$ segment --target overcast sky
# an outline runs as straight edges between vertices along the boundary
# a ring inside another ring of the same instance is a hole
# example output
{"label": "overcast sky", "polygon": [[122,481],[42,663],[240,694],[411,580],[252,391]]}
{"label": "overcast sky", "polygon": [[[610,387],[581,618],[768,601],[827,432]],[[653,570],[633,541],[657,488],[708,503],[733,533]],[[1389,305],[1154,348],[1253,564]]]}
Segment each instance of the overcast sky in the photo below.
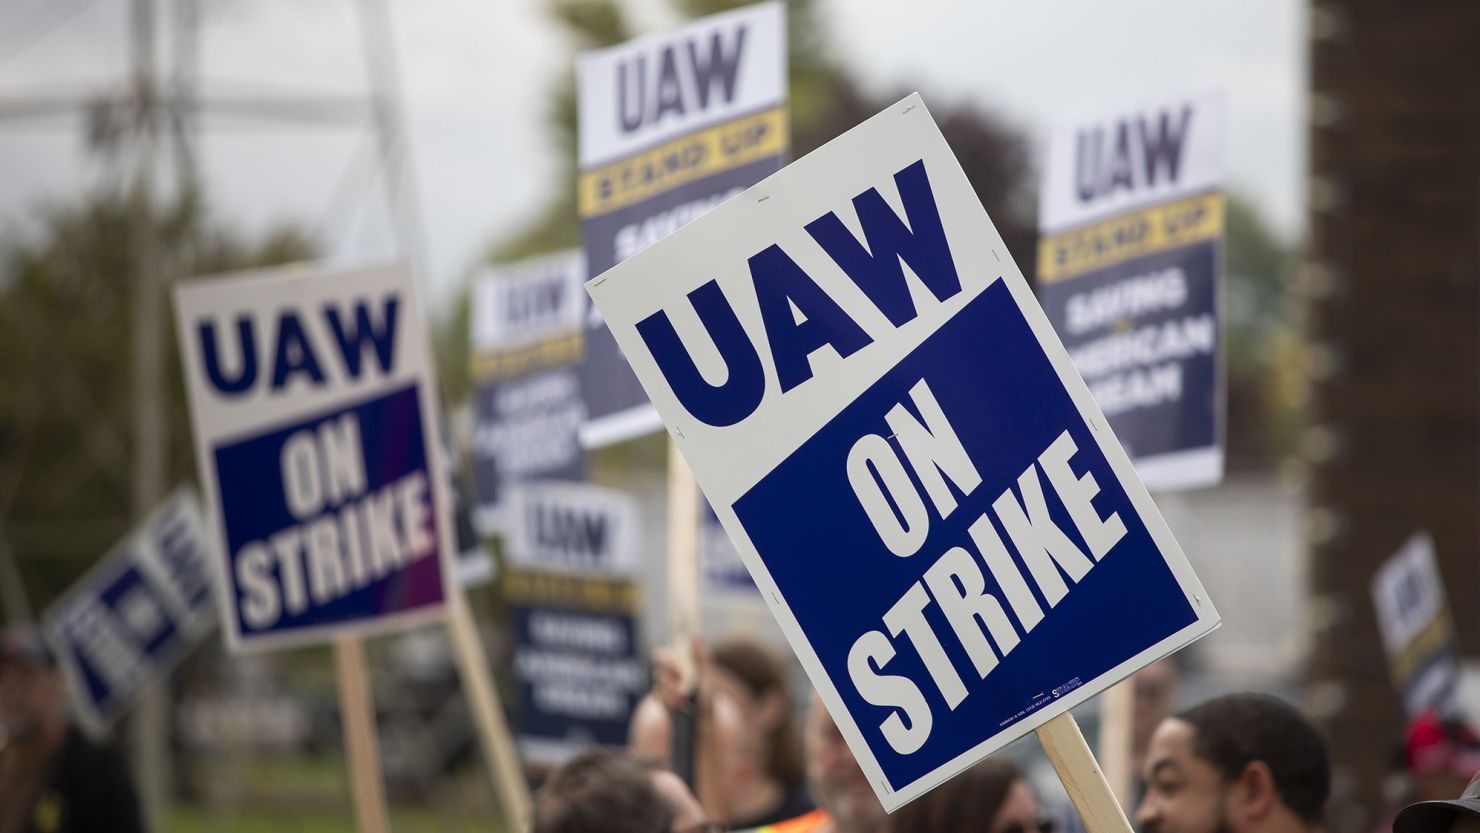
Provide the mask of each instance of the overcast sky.
{"label": "overcast sky", "polygon": [[[1252,198],[1279,234],[1294,242],[1304,227],[1304,4],[1290,0],[1207,0],[1197,3],[1136,0],[1096,3],[1061,0],[832,0],[822,3],[833,48],[844,64],[875,90],[918,89],[928,102],[971,100],[1006,117],[1038,140],[1051,125],[1189,91],[1221,89],[1227,102],[1227,170],[1232,188]],[[547,17],[543,0],[390,0],[430,284],[440,302],[465,278],[488,244],[537,211],[556,181],[557,159],[545,128],[550,93],[571,61],[573,46]],[[198,145],[209,197],[220,218],[259,231],[273,222],[294,221],[316,230],[331,253],[339,257],[378,256],[396,248],[377,181],[372,180],[374,139],[365,128],[208,122]],[[201,76],[205,93],[358,94],[366,85],[354,0],[202,0]],[[120,0],[0,0],[0,97],[94,89],[119,82],[127,68],[127,3]],[[64,201],[96,179],[101,166],[82,152],[79,121],[0,122],[0,227],[22,228],[38,203]],[[662,0],[639,0],[632,11],[642,29],[667,21]]]}

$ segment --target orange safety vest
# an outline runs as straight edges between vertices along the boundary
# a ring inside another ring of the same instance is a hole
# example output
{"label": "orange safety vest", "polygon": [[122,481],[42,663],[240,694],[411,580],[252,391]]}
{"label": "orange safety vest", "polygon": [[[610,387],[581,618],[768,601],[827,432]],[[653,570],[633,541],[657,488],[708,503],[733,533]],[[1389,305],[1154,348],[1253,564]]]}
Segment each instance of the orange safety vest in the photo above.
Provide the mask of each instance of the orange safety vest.
{"label": "orange safety vest", "polygon": [[826,810],[819,808],[803,815],[770,825],[756,828],[756,833],[811,833],[820,829],[830,821],[830,816]]}

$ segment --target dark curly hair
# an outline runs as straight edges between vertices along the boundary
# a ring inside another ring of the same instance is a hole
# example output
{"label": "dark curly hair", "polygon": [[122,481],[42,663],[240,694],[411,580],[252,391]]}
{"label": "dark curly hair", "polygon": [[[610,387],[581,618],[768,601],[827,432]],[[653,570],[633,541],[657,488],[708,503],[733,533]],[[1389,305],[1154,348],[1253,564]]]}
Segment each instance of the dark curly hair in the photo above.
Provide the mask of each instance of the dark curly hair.
{"label": "dark curly hair", "polygon": [[1241,693],[1216,698],[1182,712],[1175,717],[1194,727],[1193,753],[1211,764],[1226,780],[1237,779],[1252,761],[1262,761],[1270,768],[1276,789],[1287,807],[1304,821],[1322,823],[1330,790],[1330,766],[1325,741],[1312,723],[1296,709],[1275,697],[1257,693]]}

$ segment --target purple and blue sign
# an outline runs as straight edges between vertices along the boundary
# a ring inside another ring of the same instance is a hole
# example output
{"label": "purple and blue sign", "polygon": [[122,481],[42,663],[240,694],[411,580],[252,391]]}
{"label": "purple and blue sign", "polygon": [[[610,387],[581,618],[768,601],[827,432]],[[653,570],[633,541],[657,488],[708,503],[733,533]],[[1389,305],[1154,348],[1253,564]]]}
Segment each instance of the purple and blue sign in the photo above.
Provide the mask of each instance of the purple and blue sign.
{"label": "purple and blue sign", "polygon": [[231,646],[240,649],[319,641],[342,633],[392,628],[439,615],[447,596],[447,569],[455,551],[441,442],[432,404],[434,387],[422,324],[408,273],[402,266],[335,274],[271,273],[186,283],[175,294],[199,462],[224,552],[224,624]]}

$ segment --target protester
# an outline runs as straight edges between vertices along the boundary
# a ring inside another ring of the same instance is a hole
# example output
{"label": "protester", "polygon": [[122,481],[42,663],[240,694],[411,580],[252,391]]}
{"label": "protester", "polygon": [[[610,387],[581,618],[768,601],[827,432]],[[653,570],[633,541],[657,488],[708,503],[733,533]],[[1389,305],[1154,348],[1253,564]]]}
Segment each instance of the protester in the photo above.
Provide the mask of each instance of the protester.
{"label": "protester", "polygon": [[1016,766],[1008,759],[990,758],[978,764],[897,811],[890,819],[889,833],[1054,833],[1052,824],[1042,819],[1033,791]]}
{"label": "protester", "polygon": [[1392,825],[1392,833],[1480,833],[1480,774],[1476,774],[1457,799],[1421,801],[1405,807],[1397,816]]}
{"label": "protester", "polygon": [[[807,792],[800,736],[795,724],[791,700],[786,689],[785,666],[771,651],[749,638],[733,638],[719,642],[708,653],[696,645],[694,658],[698,669],[698,691],[693,705],[698,717],[697,779],[700,795],[715,814],[727,818],[734,829],[756,828],[805,813],[814,806]],[[666,766],[671,762],[671,726],[668,709],[685,706],[679,673],[669,653],[660,650],[654,657],[656,689],[635,711],[630,732],[630,747],[637,757]]]}
{"label": "protester", "polygon": [[0,833],[137,833],[143,829],[138,801],[121,759],[111,750],[92,742],[68,722],[66,684],[43,640],[32,630],[12,629],[0,633]]}
{"label": "protester", "polygon": [[710,833],[723,830],[723,825],[706,822],[703,810],[685,784],[671,772],[645,765],[620,752],[607,749],[594,749],[577,756],[557,769],[535,794],[533,833]]}
{"label": "protester", "polygon": [[803,814],[815,806],[806,788],[804,755],[792,700],[787,688],[786,666],[777,655],[753,639],[738,637],[717,642],[712,649],[712,680],[735,701],[745,730],[738,735],[736,766],[732,772],[726,804],[733,828],[759,827]]}
{"label": "protester", "polygon": [[1325,744],[1315,727],[1295,709],[1273,697],[1256,694],[1236,694],[1217,698],[1164,720],[1153,733],[1147,752],[1145,771],[1147,790],[1135,816],[1142,833],[1311,833],[1322,828],[1330,784],[1330,770]]}
{"label": "protester", "polygon": [[1429,710],[1416,716],[1407,729],[1403,751],[1404,765],[1410,784],[1409,800],[1417,802],[1445,800],[1464,791],[1471,782],[1471,778],[1480,768],[1480,736],[1459,717],[1441,717],[1437,711]]}
{"label": "protester", "polygon": [[691,762],[695,791],[705,807],[718,818],[728,818],[732,785],[742,779],[736,774],[742,769],[744,738],[750,732],[730,691],[714,684],[708,654],[696,640],[691,647],[695,669],[696,687],[692,694],[686,691],[676,659],[666,648],[654,652],[654,690],[637,705],[629,726],[629,750],[640,761],[661,768],[674,769],[672,713],[682,713],[693,722],[692,730],[697,741]]}
{"label": "protester", "polygon": [[1376,833],[1387,833],[1393,829],[1398,810],[1409,803],[1445,800],[1462,793],[1471,782],[1471,778],[1480,768],[1480,737],[1464,720],[1456,716],[1442,716],[1437,710],[1427,710],[1414,717],[1407,727],[1401,749],[1395,760],[1397,768],[1385,785],[1385,797],[1388,809],[1375,827]]}
{"label": "protester", "polygon": [[766,833],[883,833],[888,830],[888,818],[851,751],[821,700],[814,694],[809,705],[804,726],[804,745],[807,779],[812,797],[820,805],[817,809],[801,816],[758,829]]}

